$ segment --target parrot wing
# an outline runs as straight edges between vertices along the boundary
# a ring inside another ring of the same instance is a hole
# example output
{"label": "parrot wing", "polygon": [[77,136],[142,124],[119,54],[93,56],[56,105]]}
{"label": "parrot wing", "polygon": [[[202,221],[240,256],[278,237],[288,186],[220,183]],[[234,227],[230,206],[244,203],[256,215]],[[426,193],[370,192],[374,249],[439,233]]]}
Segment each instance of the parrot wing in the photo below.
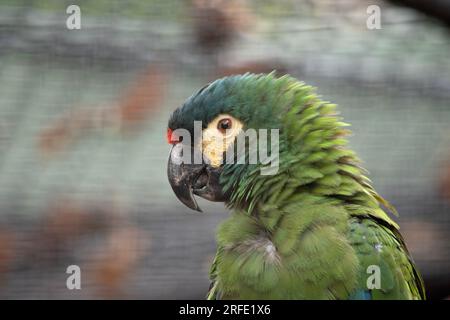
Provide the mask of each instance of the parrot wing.
{"label": "parrot wing", "polygon": [[[349,240],[359,259],[362,271],[358,285],[359,289],[350,296],[350,299],[376,300],[421,299],[425,299],[425,291],[423,281],[414,264],[408,252],[402,237],[396,228],[392,225],[380,219],[369,217],[363,218],[351,218],[350,225]],[[379,276],[379,283],[375,279],[377,271]]]}

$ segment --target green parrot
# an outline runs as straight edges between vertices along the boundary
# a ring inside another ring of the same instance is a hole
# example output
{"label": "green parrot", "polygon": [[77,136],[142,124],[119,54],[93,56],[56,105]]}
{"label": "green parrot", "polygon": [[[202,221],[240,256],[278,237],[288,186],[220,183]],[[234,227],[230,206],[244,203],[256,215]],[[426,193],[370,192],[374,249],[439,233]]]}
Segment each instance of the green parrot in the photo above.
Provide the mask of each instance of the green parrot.
{"label": "green parrot", "polygon": [[[246,74],[219,79],[207,85],[193,95],[170,116],[167,132],[168,141],[172,146],[168,163],[168,178],[174,192],[180,201],[190,208],[200,211],[194,195],[213,201],[224,202],[233,213],[217,228],[217,252],[210,270],[211,285],[206,299],[333,299],[354,300],[403,299],[425,299],[424,284],[411,258],[396,224],[386,212],[396,213],[394,208],[374,190],[355,152],[348,148],[345,137],[350,132],[336,110],[336,105],[321,100],[314,88],[288,75],[278,77],[273,74]],[[279,133],[269,138],[277,141],[265,151],[277,153],[278,165],[272,173],[262,171],[269,166],[267,161],[249,162],[251,139],[247,135],[240,149],[236,147],[238,138],[250,129],[255,130],[258,138],[262,138],[261,129]]]}

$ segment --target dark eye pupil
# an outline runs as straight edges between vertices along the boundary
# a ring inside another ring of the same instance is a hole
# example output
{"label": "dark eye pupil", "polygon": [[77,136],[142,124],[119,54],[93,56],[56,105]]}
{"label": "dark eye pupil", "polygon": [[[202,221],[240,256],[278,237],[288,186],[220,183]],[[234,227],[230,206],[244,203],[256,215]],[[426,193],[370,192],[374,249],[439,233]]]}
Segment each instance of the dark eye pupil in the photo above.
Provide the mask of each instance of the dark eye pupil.
{"label": "dark eye pupil", "polygon": [[223,119],[225,120],[221,120],[219,124],[219,128],[222,130],[226,130],[230,128],[231,124],[231,121],[228,119]]}

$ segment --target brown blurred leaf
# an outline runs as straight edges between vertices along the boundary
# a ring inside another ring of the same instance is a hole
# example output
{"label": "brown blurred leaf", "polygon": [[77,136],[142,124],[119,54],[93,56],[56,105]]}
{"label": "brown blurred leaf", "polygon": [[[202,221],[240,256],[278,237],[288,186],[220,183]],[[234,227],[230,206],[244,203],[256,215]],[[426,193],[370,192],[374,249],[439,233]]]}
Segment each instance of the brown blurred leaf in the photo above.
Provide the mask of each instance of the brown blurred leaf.
{"label": "brown blurred leaf", "polygon": [[226,46],[231,42],[238,32],[247,31],[254,23],[255,19],[250,9],[245,1],[239,0],[192,0],[192,15],[194,23],[195,40],[198,46],[203,50],[207,52],[216,52]]}
{"label": "brown blurred leaf", "polygon": [[443,171],[442,169],[439,174],[440,178],[440,184],[439,188],[441,196],[448,200],[450,203],[450,159],[449,159],[444,163],[443,167]]}
{"label": "brown blurred leaf", "polygon": [[106,107],[96,107],[88,108],[84,107],[74,112],[73,111],[59,119],[42,131],[38,138],[38,148],[43,156],[51,156],[60,151],[68,147],[84,134],[95,132],[100,132],[113,129],[122,132],[129,130],[144,121],[149,119],[154,111],[160,108],[164,98],[167,85],[167,72],[160,67],[152,65],[148,67],[119,99],[117,106],[113,103]]}
{"label": "brown blurred leaf", "polygon": [[15,241],[16,241],[14,233],[5,229],[0,229],[0,278],[9,270],[12,263],[15,257],[16,252],[15,247]]}
{"label": "brown blurred leaf", "polygon": [[150,244],[149,235],[138,228],[133,226],[126,226],[124,227],[118,227],[112,230],[108,237],[106,243],[102,249],[101,253],[92,257],[93,263],[91,276],[96,285],[99,289],[98,294],[104,298],[112,298],[124,295],[123,286],[132,274],[143,254]]}

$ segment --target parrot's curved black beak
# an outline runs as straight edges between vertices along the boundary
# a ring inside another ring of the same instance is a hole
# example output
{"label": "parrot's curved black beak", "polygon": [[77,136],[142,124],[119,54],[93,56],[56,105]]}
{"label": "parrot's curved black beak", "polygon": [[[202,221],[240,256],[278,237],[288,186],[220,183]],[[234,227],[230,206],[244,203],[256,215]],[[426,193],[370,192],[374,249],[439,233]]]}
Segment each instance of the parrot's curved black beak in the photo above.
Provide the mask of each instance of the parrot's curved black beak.
{"label": "parrot's curved black beak", "polygon": [[182,162],[184,152],[192,152],[190,147],[184,146],[180,143],[173,146],[170,152],[167,171],[169,182],[177,198],[184,204],[191,209],[202,212],[194,197],[194,194],[211,201],[219,202],[227,200],[227,195],[223,193],[219,180],[222,169],[221,167],[215,168],[204,163],[198,164]]}

